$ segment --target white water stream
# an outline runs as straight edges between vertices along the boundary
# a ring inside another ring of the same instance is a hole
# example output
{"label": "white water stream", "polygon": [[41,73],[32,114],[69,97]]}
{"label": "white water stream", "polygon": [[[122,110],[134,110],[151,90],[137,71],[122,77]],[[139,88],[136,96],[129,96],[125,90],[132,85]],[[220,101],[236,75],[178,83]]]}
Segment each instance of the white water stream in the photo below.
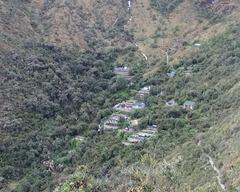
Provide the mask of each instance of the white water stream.
{"label": "white water stream", "polygon": [[132,20],[132,16],[131,16],[128,21],[128,23]]}
{"label": "white water stream", "polygon": [[131,0],[128,0],[128,9],[132,8],[131,7]]}

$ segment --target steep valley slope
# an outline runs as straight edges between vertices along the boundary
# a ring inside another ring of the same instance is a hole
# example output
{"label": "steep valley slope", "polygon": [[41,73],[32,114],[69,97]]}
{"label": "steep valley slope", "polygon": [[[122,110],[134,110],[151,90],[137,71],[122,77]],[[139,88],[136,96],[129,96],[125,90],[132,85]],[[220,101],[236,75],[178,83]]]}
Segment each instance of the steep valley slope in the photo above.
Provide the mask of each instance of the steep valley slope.
{"label": "steep valley slope", "polygon": [[[0,160],[0,192],[50,191],[61,192],[93,191],[140,192],[160,191],[185,192],[214,192],[225,191],[236,192],[240,190],[240,83],[240,21],[240,2],[236,0],[131,0],[0,0]],[[126,136],[116,132],[99,132],[99,123],[114,112],[113,106],[132,97],[141,87],[151,85],[150,95],[143,99],[147,107],[142,111],[136,111],[129,115],[136,119],[140,119],[138,130],[149,124],[158,124],[157,136],[148,141],[132,146],[121,145]],[[113,71],[114,66],[128,66],[130,70],[131,80],[116,76]],[[181,107],[186,100],[194,101],[197,105],[194,110],[187,111]],[[174,107],[165,107],[168,100],[173,100],[179,104]],[[174,72],[173,76],[169,77],[169,72]]]}

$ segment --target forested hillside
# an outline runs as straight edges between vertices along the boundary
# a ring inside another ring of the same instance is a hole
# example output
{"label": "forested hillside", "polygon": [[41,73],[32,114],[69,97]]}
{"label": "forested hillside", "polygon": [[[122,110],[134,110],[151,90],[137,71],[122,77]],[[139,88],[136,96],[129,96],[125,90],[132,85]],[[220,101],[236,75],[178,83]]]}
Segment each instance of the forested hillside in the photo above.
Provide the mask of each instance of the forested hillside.
{"label": "forested hillside", "polygon": [[239,23],[240,3],[236,0],[223,1],[193,0],[135,0],[131,1],[75,0],[66,1],[62,0],[33,0],[11,1],[0,0],[0,81],[0,192],[33,192],[37,191],[72,192],[108,191],[125,192],[153,192],[162,191],[183,192],[188,191],[201,192],[240,191],[240,164],[239,154],[240,141],[239,114],[240,98],[239,84],[240,78],[240,27]]}

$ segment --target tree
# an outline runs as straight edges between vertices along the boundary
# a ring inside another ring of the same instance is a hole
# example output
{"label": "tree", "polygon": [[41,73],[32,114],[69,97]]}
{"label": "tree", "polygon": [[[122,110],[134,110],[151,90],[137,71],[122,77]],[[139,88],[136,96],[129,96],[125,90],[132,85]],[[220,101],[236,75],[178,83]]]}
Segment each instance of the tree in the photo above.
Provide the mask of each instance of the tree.
{"label": "tree", "polygon": [[128,85],[128,81],[124,78],[119,76],[118,78],[117,76],[116,83],[116,87],[117,91],[121,90],[126,89]]}

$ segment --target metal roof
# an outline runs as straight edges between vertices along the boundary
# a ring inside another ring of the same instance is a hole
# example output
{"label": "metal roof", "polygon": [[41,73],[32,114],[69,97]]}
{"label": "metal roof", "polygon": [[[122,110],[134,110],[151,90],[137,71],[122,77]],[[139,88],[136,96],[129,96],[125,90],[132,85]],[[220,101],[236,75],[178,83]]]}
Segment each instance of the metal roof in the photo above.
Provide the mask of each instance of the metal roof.
{"label": "metal roof", "polygon": [[187,100],[189,101],[185,101],[184,104],[185,105],[195,105],[195,102],[191,101]]}

